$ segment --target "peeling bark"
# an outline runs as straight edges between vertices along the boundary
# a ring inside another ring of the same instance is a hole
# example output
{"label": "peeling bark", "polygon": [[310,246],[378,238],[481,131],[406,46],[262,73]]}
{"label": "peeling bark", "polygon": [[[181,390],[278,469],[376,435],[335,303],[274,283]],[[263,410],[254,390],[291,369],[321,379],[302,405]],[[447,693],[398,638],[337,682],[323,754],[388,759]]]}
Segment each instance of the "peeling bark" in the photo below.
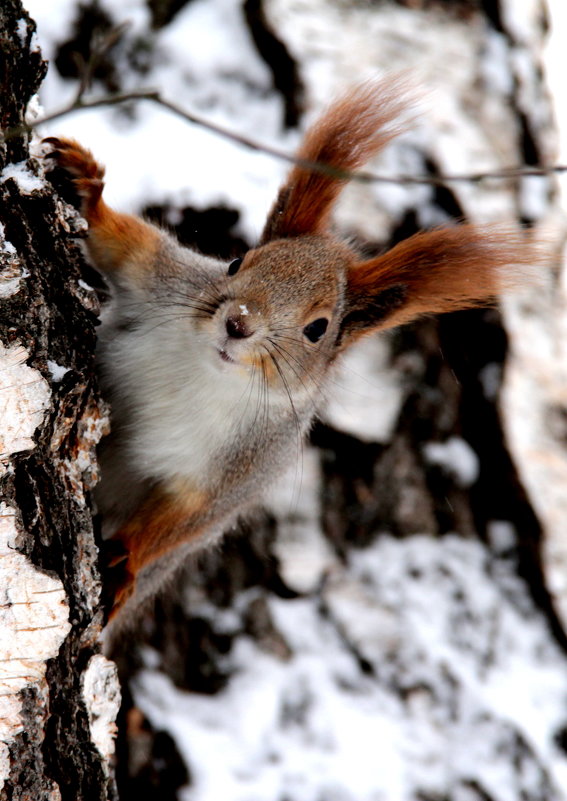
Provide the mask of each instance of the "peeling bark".
{"label": "peeling bark", "polygon": [[[112,719],[102,723],[96,709],[101,692],[109,701],[119,691],[115,675],[99,661],[97,640],[101,629],[100,582],[88,494],[98,475],[94,448],[107,427],[107,413],[99,398],[93,376],[94,327],[98,305],[95,295],[80,278],[83,262],[79,248],[69,239],[79,226],[77,214],[62,203],[44,180],[41,166],[29,153],[29,137],[23,133],[0,144],[0,293],[2,313],[0,319],[0,404],[2,415],[0,538],[0,633],[0,799],[115,799],[108,734],[112,731]],[[3,130],[15,129],[23,123],[28,101],[36,92],[46,69],[34,36],[35,27],[18,0],[6,0],[0,10],[0,34],[3,54],[0,76],[0,117]],[[106,678],[96,680],[95,671]]]}

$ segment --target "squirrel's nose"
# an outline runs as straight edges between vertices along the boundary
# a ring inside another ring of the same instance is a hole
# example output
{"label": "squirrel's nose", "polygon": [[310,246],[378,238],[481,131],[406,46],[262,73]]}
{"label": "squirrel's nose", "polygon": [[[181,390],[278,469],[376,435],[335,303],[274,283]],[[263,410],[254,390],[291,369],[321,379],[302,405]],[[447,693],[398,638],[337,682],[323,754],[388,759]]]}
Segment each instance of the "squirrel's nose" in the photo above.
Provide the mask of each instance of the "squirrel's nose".
{"label": "squirrel's nose", "polygon": [[233,338],[245,338],[251,336],[254,332],[243,316],[235,316],[227,316],[225,324],[228,335]]}

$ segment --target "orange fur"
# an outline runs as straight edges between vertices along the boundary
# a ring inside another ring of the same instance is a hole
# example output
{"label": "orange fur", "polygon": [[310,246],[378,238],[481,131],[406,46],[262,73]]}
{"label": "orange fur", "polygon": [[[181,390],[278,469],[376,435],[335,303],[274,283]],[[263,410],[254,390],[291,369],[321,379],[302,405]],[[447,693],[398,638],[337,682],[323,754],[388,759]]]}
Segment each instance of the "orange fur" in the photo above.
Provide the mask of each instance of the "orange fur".
{"label": "orange fur", "polygon": [[122,270],[135,278],[140,278],[153,268],[160,239],[159,231],[139,218],[129,215],[116,212],[107,205],[102,198],[105,170],[94,158],[92,153],[74,140],[51,137],[42,141],[55,148],[49,155],[64,169],[74,176],[73,182],[82,202],[81,212],[89,224],[89,231],[87,245],[94,261],[102,269],[111,271]]}
{"label": "orange fur", "polygon": [[[137,576],[147,566],[179,545],[197,538],[201,535],[207,510],[210,504],[209,495],[191,486],[187,480],[178,480],[166,489],[160,486],[155,487],[149,494],[143,503],[112,538],[121,543],[125,549],[127,562],[121,569],[123,578],[116,588],[113,615],[117,614],[129,597],[134,593]],[[115,560],[115,566],[122,560]]]}
{"label": "orange fur", "polygon": [[347,312],[363,323],[364,310],[379,302],[381,296],[388,292],[395,298],[397,288],[399,300],[391,303],[391,309],[385,302],[383,319],[367,319],[368,324],[354,325],[345,337],[344,344],[348,344],[362,334],[403,324],[421,315],[446,312],[476,306],[493,300],[505,289],[521,283],[526,279],[528,268],[539,260],[537,252],[522,232],[499,226],[456,225],[419,233],[400,243],[386,253],[371,259],[357,263],[348,271]]}
{"label": "orange fur", "polygon": [[316,124],[309,129],[296,157],[329,167],[328,174],[297,166],[292,169],[269,215],[261,240],[261,245],[276,239],[323,232],[327,228],[332,207],[348,178],[344,175],[333,175],[333,171],[350,172],[360,167],[400,132],[400,125],[396,121],[408,107],[403,81],[390,78],[387,83],[368,82],[353,89],[341,99],[333,104]]}

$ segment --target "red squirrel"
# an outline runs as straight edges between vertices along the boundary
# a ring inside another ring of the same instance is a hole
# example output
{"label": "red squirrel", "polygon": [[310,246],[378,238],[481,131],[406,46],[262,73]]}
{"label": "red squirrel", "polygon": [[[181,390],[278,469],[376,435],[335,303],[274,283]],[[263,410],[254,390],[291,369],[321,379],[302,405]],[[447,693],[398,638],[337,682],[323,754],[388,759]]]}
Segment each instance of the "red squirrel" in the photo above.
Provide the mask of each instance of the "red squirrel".
{"label": "red squirrel", "polygon": [[361,84],[336,101],[307,132],[297,158],[329,167],[317,172],[299,164],[292,168],[270,212],[258,246],[228,264],[182,246],[168,233],[142,219],[109,209],[102,196],[104,170],[88,151],[72,140],[48,138],[49,156],[72,176],[88,223],[87,252],[93,265],[107,278],[114,296],[101,326],[97,356],[102,386],[112,406],[112,431],[100,451],[102,480],[95,495],[108,534],[123,546],[126,560],[114,598],[114,617],[150,598],[188,553],[215,543],[235,518],[261,499],[262,493],[297,455],[298,440],[309,430],[337,357],[362,336],[406,323],[421,315],[461,309],[492,300],[533,257],[522,233],[507,229],[462,224],[420,232],[381,255],[363,259],[331,230],[330,214],[348,176],[395,137],[409,102],[399,79]]}

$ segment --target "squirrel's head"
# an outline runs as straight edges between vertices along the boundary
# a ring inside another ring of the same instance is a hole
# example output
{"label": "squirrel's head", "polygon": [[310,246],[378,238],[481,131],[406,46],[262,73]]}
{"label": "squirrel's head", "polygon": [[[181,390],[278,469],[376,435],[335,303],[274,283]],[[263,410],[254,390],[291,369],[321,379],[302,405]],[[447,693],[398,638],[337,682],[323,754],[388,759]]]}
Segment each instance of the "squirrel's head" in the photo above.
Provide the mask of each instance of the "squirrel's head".
{"label": "squirrel's head", "polygon": [[229,371],[232,366],[261,371],[270,385],[296,394],[299,389],[320,380],[336,353],[345,296],[346,277],[352,254],[347,247],[327,236],[314,235],[270,242],[248,252],[243,258],[234,260],[228,265],[226,277],[217,283],[217,300],[214,314],[208,319],[201,319],[199,326],[208,336]]}
{"label": "squirrel's head", "polygon": [[219,359],[236,366],[261,370],[267,382],[289,394],[320,380],[335,356],[364,334],[405,323],[423,314],[444,312],[477,305],[492,299],[508,284],[517,283],[518,270],[533,262],[534,254],[522,235],[508,227],[457,225],[418,233],[378,257],[363,259],[330,232],[330,215],[337,198],[353,170],[361,166],[399,131],[398,119],[407,111],[408,102],[402,81],[392,79],[379,83],[367,83],[353,90],[333,105],[308,131],[297,157],[299,163],[292,169],[268,217],[259,246],[229,264],[225,278],[218,283],[214,312],[204,324],[215,345]]}

